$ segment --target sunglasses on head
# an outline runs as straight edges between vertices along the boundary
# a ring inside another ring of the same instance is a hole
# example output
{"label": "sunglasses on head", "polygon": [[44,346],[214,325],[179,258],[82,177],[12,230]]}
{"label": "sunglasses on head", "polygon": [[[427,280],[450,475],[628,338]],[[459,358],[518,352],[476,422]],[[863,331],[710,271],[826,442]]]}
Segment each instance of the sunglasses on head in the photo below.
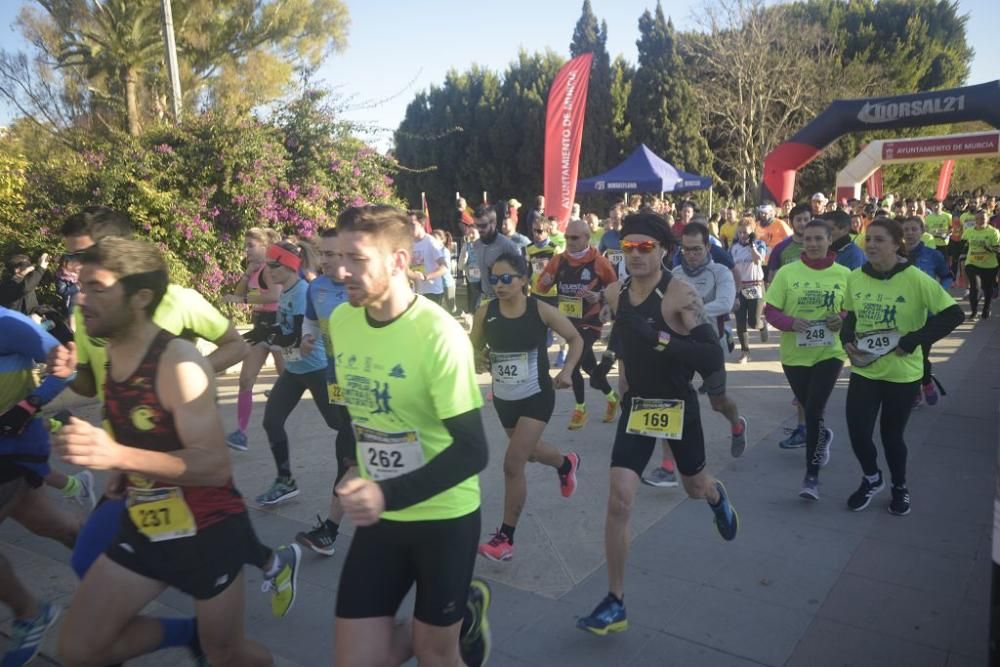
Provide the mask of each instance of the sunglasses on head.
{"label": "sunglasses on head", "polygon": [[505,285],[510,285],[515,278],[521,278],[518,274],[504,273],[500,275],[492,274],[489,277],[489,282],[492,286],[502,282]]}
{"label": "sunglasses on head", "polygon": [[267,266],[272,269],[282,268],[283,264],[279,262],[269,261],[268,261]]}
{"label": "sunglasses on head", "polygon": [[658,246],[658,243],[654,241],[643,241],[639,242],[625,241],[621,241],[621,249],[626,253],[636,249],[641,254],[648,254]]}

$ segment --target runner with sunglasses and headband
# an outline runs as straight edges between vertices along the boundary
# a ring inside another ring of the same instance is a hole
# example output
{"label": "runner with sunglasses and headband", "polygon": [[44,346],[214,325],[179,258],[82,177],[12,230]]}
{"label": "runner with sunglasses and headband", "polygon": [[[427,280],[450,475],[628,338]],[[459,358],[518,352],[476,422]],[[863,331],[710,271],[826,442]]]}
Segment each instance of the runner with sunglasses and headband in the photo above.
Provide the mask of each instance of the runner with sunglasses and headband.
{"label": "runner with sunglasses and headband", "polygon": [[[489,278],[498,298],[486,304],[477,312],[471,335],[473,346],[478,354],[487,353],[493,381],[493,403],[509,441],[504,461],[505,495],[502,525],[486,543],[479,545],[479,554],[493,561],[507,561],[513,557],[515,528],[527,497],[526,465],[530,461],[549,466],[557,471],[562,496],[569,499],[576,489],[580,455],[574,451],[565,455],[540,438],[554,410],[555,389],[570,387],[572,371],[582,352],[583,340],[568,318],[556,308],[527,293],[530,271],[528,265],[520,255],[509,254],[500,256],[491,268]],[[569,341],[568,363],[553,381],[550,377],[547,350],[547,338],[550,328]]]}
{"label": "runner with sunglasses and headband", "polygon": [[671,249],[672,238],[663,218],[653,213],[638,213],[625,217],[622,232],[622,246],[630,277],[622,283],[613,283],[605,292],[615,318],[610,345],[618,353],[619,383],[623,401],[611,457],[610,486],[605,532],[609,593],[590,614],[578,620],[577,628],[601,636],[626,629],[628,624],[624,601],[624,579],[630,529],[630,518],[642,472],[654,451],[657,437],[669,440],[685,488],[690,498],[703,498],[709,503],[718,532],[726,541],[735,539],[740,523],[723,485],[706,471],[705,449],[697,393],[691,384],[695,371],[706,377],[724,366],[724,357],[714,327],[705,322],[704,305],[694,288],[662,268],[663,255]]}
{"label": "runner with sunglasses and headband", "polygon": [[605,372],[598,364],[592,347],[600,337],[603,324],[601,317],[604,289],[618,278],[614,267],[589,242],[591,229],[581,220],[569,222],[565,236],[567,245],[565,252],[557,255],[547,264],[538,280],[538,288],[546,292],[554,286],[557,290],[559,311],[568,317],[583,339],[583,353],[578,363],[572,367],[572,383],[576,405],[567,428],[574,430],[582,428],[587,420],[584,383],[581,368],[590,375],[590,385],[604,394],[607,401],[603,422],[608,423],[613,421],[619,405],[619,397],[607,381]]}

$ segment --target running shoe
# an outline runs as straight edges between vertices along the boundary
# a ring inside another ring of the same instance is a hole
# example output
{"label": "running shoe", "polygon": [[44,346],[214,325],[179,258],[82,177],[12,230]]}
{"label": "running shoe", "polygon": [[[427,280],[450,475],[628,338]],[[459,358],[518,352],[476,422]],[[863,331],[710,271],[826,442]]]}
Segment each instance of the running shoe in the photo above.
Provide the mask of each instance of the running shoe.
{"label": "running shoe", "polygon": [[296,536],[295,540],[298,544],[306,547],[319,554],[326,556],[333,556],[336,550],[334,544],[336,538],[330,530],[326,521],[317,515],[317,525],[308,531],[300,532]]}
{"label": "running shoe", "polygon": [[235,430],[226,436],[226,444],[231,448],[235,450],[244,452],[248,451],[248,440],[246,434],[239,430]]}
{"label": "running shoe", "polygon": [[739,523],[738,514],[729,499],[725,488],[721,481],[715,480],[716,488],[720,496],[720,501],[718,505],[714,506],[709,504],[715,516],[714,521],[720,536],[727,541],[731,541],[735,538],[738,531]]}
{"label": "running shoe", "polygon": [[623,603],[609,593],[597,606],[589,616],[578,619],[576,628],[600,636],[605,636],[610,633],[615,633],[627,630],[628,626],[627,614]]}
{"label": "running shoe", "polygon": [[823,426],[820,430],[817,446],[812,462],[822,468],[826,466],[829,462],[831,454],[831,448],[834,437],[832,429]]}
{"label": "running shoe", "polygon": [[749,351],[742,352],[738,362],[741,365],[745,365],[749,363],[750,359]]}
{"label": "running shoe", "polygon": [[735,458],[742,456],[746,448],[747,442],[747,431],[748,423],[746,418],[740,415],[739,422],[741,423],[742,429],[740,433],[731,435],[731,455]]}
{"label": "running shoe", "polygon": [[867,480],[864,476],[859,487],[848,499],[847,503],[849,508],[853,511],[859,511],[863,510],[869,505],[871,500],[874,495],[884,490],[885,486],[884,480],[881,471],[879,471],[879,480],[873,484]]}
{"label": "running shoe", "polygon": [[819,500],[818,477],[814,475],[809,475],[807,474],[804,479],[799,495],[801,498],[809,500],[817,501]]}
{"label": "running shoe", "polygon": [[95,491],[93,474],[88,470],[84,470],[74,476],[80,485],[80,492],[72,499],[82,507],[89,512],[93,510],[97,503],[98,497]]}
{"label": "running shoe", "polygon": [[266,492],[256,497],[256,502],[261,505],[274,505],[292,498],[299,494],[299,490],[294,479],[278,477]]}
{"label": "running shoe", "polygon": [[497,530],[486,543],[480,545],[478,549],[478,553],[490,560],[497,562],[503,562],[511,560],[514,552],[514,548],[508,536]]}
{"label": "running shoe", "polygon": [[891,488],[892,501],[891,499],[888,509],[889,513],[898,516],[903,516],[910,513],[910,496],[907,487],[903,486],[901,487],[894,485]]}
{"label": "running shoe", "polygon": [[565,363],[566,356],[565,351],[559,349],[557,356],[553,365],[555,369],[560,369],[564,367]]}
{"label": "running shoe", "polygon": [[610,423],[614,421],[620,404],[620,399],[617,394],[613,392],[607,401],[606,408],[602,421],[604,423]]}
{"label": "running shoe", "polygon": [[275,550],[274,557],[280,559],[281,566],[277,574],[271,578],[265,578],[261,586],[261,592],[271,592],[272,596],[271,603],[273,617],[282,618],[288,613],[295,601],[297,581],[301,556],[301,550],[297,544],[286,546],[282,546]]}
{"label": "running shoe", "polygon": [[647,474],[642,476],[641,481],[647,485],[662,488],[674,487],[678,486],[679,482],[675,471],[668,470],[661,465],[655,468]]}
{"label": "running shoe", "polygon": [[980,319],[985,320],[990,318],[990,310],[985,308],[982,312],[981,317]]}
{"label": "running shoe", "polygon": [[760,341],[767,344],[769,336],[769,327],[766,323],[759,331],[760,335]]}
{"label": "running shoe", "polygon": [[472,619],[467,627],[460,637],[460,653],[463,663],[469,667],[481,667],[485,665],[490,655],[492,642],[488,616],[488,612],[491,601],[491,593],[489,585],[483,580],[479,578],[472,578],[466,604],[467,616]]}
{"label": "running shoe", "polygon": [[577,452],[570,452],[566,457],[569,461],[571,466],[570,470],[566,475],[558,474],[560,485],[560,492],[564,498],[568,498],[572,496],[576,489],[577,485],[577,472],[580,466],[581,458]]}
{"label": "running shoe", "polygon": [[783,449],[792,449],[801,448],[806,445],[806,434],[804,425],[800,425],[793,429],[785,429],[785,432],[791,434],[787,438],[779,442],[779,447]]}
{"label": "running shoe", "polygon": [[569,430],[579,430],[584,426],[587,420],[587,412],[585,408],[581,409],[577,408],[573,410],[568,427]]}
{"label": "running shoe", "polygon": [[922,389],[925,401],[928,406],[935,406],[939,399],[939,395],[935,384],[933,380],[931,380],[927,383],[922,385]]}
{"label": "running shoe", "polygon": [[61,611],[60,607],[50,603],[40,603],[40,613],[34,618],[25,620],[15,619],[12,624],[10,640],[7,651],[0,662],[1,667],[20,667],[29,663],[37,656],[46,633],[55,623]]}

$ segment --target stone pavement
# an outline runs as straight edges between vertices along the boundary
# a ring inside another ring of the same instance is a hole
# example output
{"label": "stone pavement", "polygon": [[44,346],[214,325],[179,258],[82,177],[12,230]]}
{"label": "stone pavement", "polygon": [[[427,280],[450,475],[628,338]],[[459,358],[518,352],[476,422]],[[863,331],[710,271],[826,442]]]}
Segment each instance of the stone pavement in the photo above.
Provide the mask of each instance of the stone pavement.
{"label": "stone pavement", "polygon": [[[916,410],[908,426],[909,476],[914,511],[905,518],[887,514],[888,492],[878,495],[866,512],[850,513],[843,503],[859,482],[860,472],[849,445],[844,418],[846,370],[828,408],[828,423],[836,433],[831,463],[821,474],[822,501],[811,505],[796,496],[804,470],[802,450],[782,451],[775,445],[795,419],[790,395],[777,359],[777,335],[766,345],[752,343],[753,362],[745,366],[730,363],[729,390],[750,420],[750,447],[741,459],[730,458],[726,422],[701,398],[710,470],[724,480],[742,519],[739,537],[729,544],[718,538],[704,502],[686,501],[679,489],[640,488],[625,590],[631,629],[619,635],[596,639],[573,627],[607,592],[602,544],[612,425],[601,423],[602,398],[589,390],[590,423],[579,432],[565,430],[572,404],[571,392],[562,391],[545,439],[583,455],[579,491],[570,501],[559,497],[554,472],[536,465],[529,468],[529,499],[518,530],[516,559],[504,565],[480,560],[476,571],[493,585],[493,665],[981,665],[986,663],[992,501],[998,440],[1000,324],[995,320],[962,327],[934,348],[935,371],[950,393],[935,407]],[[271,647],[281,665],[329,665],[332,617],[339,573],[353,529],[345,525],[333,558],[305,555],[295,608],[285,620],[271,619],[267,596],[256,592],[261,575],[248,567],[247,633]],[[307,398],[289,422],[294,471],[302,492],[298,498],[271,510],[250,510],[254,523],[265,543],[284,544],[326,510],[333,471],[331,435]],[[67,605],[75,586],[66,550],[7,521],[0,529],[0,547],[35,593]],[[265,375],[258,386],[249,454],[233,454],[237,486],[250,498],[266,488],[275,472],[261,428],[263,391],[274,378]],[[502,458],[506,442],[490,403],[483,412],[491,447],[491,463],[482,476],[484,534],[498,524],[502,507]],[[190,614],[189,602],[169,591],[150,607],[155,614]],[[221,381],[221,404],[227,428],[235,422],[235,377]],[[150,666],[186,664],[183,652],[173,650],[129,663]],[[8,610],[0,608],[0,633],[9,632]],[[76,412],[97,418],[92,406]],[[53,652],[53,632],[45,650]]]}

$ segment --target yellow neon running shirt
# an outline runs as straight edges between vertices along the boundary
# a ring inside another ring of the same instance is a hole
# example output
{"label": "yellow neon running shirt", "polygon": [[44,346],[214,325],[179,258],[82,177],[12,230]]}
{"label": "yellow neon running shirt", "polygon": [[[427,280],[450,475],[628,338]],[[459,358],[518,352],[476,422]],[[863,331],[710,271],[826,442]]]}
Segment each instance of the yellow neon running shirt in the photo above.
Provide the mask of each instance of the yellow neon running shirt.
{"label": "yellow neon running shirt", "polygon": [[[848,278],[848,289],[844,301],[844,309],[855,314],[857,338],[874,331],[894,331],[902,335],[918,330],[926,323],[928,312],[936,314],[955,304],[955,300],[932,278],[916,267],[911,265],[884,280],[874,278],[864,273],[863,269],[855,269]],[[900,355],[894,350],[865,367],[853,367],[851,371],[869,379],[901,383],[919,381],[923,375],[923,359],[921,347],[917,346],[909,355]]]}
{"label": "yellow neon running shirt", "polygon": [[[384,434],[414,433],[419,441],[424,464],[451,446],[456,446],[442,421],[481,407],[483,403],[475,375],[474,358],[471,342],[457,321],[425,297],[418,296],[413,304],[396,320],[384,326],[374,327],[368,323],[364,309],[346,304],[334,310],[330,317],[329,328],[338,379],[356,432],[363,429]],[[385,512],[382,518],[399,521],[443,520],[465,516],[480,506],[479,476],[474,475],[435,496],[405,509]],[[370,454],[359,437],[357,456],[360,474],[368,480],[376,477],[369,468]]]}
{"label": "yellow neon running shirt", "polygon": [[[801,260],[786,265],[779,269],[765,295],[765,302],[781,310],[785,315],[810,321],[824,320],[829,313],[839,313],[843,309],[844,297],[851,271],[843,265],[835,263],[824,269],[812,269]],[[781,364],[792,366],[812,366],[821,361],[832,358],[846,359],[838,334],[827,329],[826,333],[833,341],[832,345],[822,345],[806,347],[799,346],[799,335],[796,331],[782,332],[780,348]]]}
{"label": "yellow neon running shirt", "polygon": [[965,265],[987,269],[998,268],[998,262],[996,253],[1000,243],[1000,230],[988,225],[982,229],[971,228],[964,230],[962,237],[969,245]]}
{"label": "yellow neon running shirt", "polygon": [[[170,333],[189,340],[196,338],[214,341],[220,338],[230,327],[230,321],[195,290],[170,283],[153,316],[153,323]],[[98,399],[103,403],[107,356],[105,339],[88,337],[80,307],[74,310],[75,326],[74,339],[77,349],[78,364],[89,364],[94,376]]]}

